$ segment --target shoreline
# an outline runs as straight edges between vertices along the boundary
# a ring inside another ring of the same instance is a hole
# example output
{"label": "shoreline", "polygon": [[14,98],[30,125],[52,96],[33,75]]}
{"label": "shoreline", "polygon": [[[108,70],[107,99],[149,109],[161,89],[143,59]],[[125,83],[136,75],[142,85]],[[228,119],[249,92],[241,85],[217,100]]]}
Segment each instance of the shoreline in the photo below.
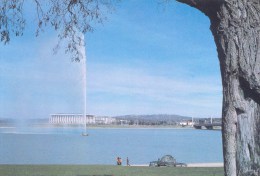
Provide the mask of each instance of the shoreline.
{"label": "shoreline", "polygon": [[[209,168],[207,167],[215,168],[219,168],[224,167],[224,163],[219,162],[215,162],[213,163],[187,163],[187,167],[192,168]],[[2,166],[47,166],[51,164],[2,164],[4,163],[0,164],[0,168]],[[118,167],[117,165],[103,164],[73,164],[71,165],[78,166],[110,166],[114,167],[112,166]],[[132,164],[129,166],[125,165],[121,165],[121,167],[149,167],[149,166],[149,164]],[[57,166],[69,166],[72,164],[52,164],[50,165]],[[164,168],[162,167],[150,167],[151,168]],[[180,166],[177,166],[177,168],[180,168]],[[185,168],[184,166],[183,168]]]}
{"label": "shoreline", "polygon": [[190,163],[186,165],[188,166],[186,167],[224,167],[224,163]]}
{"label": "shoreline", "polygon": [[[196,128],[190,127],[172,126],[148,126],[150,125],[144,126],[146,125],[140,126],[130,126],[112,125],[101,125],[99,126],[87,126],[87,129],[191,129],[191,130]],[[28,128],[69,128],[83,128],[83,126],[63,126],[45,125],[28,125],[23,127]],[[9,128],[21,128],[21,126],[0,126],[0,129]]]}
{"label": "shoreline", "polygon": [[[214,163],[187,163],[187,167],[203,168],[210,167],[215,167],[213,168],[220,167],[224,167],[224,163],[218,162]],[[149,167],[149,164],[134,164],[130,166],[131,168],[131,166],[134,167]],[[124,166],[127,167],[129,166]]]}

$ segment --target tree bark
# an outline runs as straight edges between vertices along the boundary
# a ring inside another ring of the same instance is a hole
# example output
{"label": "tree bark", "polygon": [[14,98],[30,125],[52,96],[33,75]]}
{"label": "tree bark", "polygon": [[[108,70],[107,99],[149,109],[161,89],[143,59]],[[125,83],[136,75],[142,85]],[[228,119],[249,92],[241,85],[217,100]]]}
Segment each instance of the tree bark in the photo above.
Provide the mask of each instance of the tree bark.
{"label": "tree bark", "polygon": [[211,24],[211,29],[217,48],[220,65],[223,87],[222,130],[225,176],[260,176],[260,76],[260,0],[177,0],[198,9],[210,18]]}

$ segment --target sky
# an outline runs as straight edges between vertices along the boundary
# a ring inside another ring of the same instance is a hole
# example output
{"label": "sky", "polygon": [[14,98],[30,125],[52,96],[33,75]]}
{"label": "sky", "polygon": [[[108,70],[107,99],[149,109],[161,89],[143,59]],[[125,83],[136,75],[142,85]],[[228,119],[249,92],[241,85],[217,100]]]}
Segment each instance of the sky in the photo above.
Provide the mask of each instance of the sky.
{"label": "sky", "polygon": [[[207,17],[197,10],[183,4],[173,2],[165,4],[157,3],[160,1],[142,0],[122,1],[115,5],[115,9],[111,14],[107,14],[107,20],[102,24],[94,24],[94,32],[85,35],[87,65],[86,63],[87,101],[86,108],[88,114],[111,116],[134,114],[138,115],[145,114],[174,114],[195,117],[221,117],[222,97],[222,89],[218,58],[213,38],[209,29],[210,23]],[[71,62],[69,55],[65,54],[62,48],[54,56],[53,49],[57,43],[57,33],[47,30],[38,37],[35,37],[35,27],[32,23],[28,23],[23,37],[11,38],[11,42],[6,45],[0,43],[0,118],[49,118],[50,114],[57,113],[83,113],[84,108],[82,63]]]}

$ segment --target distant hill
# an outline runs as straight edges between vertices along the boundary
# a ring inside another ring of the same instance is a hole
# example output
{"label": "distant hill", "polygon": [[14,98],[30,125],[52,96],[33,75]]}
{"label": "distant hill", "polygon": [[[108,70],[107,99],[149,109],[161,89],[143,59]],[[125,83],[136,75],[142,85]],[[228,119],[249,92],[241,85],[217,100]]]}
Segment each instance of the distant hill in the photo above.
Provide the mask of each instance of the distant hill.
{"label": "distant hill", "polygon": [[133,120],[137,120],[154,121],[172,121],[179,122],[185,120],[191,120],[192,118],[192,117],[176,115],[162,114],[154,114],[150,115],[130,115],[116,116],[112,117],[118,119]]}

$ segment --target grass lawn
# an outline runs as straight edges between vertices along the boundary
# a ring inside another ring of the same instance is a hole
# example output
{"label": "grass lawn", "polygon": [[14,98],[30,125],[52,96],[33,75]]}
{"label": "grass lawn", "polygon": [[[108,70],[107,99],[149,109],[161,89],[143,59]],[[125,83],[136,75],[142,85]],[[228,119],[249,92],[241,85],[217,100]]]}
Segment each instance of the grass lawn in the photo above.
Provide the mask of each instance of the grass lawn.
{"label": "grass lawn", "polygon": [[121,166],[97,165],[0,165],[0,176],[224,176],[223,168],[190,168],[186,167],[182,168],[166,167],[161,168],[141,167],[133,166],[129,167]]}

